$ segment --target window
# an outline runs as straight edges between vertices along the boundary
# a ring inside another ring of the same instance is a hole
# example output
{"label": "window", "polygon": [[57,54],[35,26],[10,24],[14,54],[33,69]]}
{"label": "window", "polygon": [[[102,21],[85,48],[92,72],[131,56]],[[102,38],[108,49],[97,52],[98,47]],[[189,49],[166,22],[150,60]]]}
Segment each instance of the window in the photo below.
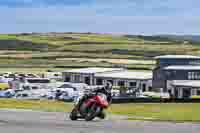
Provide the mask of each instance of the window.
{"label": "window", "polygon": [[8,78],[9,77],[12,78],[16,77],[15,74],[9,74]]}
{"label": "window", "polygon": [[190,60],[189,65],[200,65],[200,60],[196,60],[198,61],[191,61]]}
{"label": "window", "polygon": [[23,89],[26,90],[31,90],[30,86],[23,86]]}
{"label": "window", "polygon": [[145,92],[146,90],[146,84],[142,84],[142,91]]}
{"label": "window", "polygon": [[20,74],[17,76],[24,77],[25,77],[25,74]]}
{"label": "window", "polygon": [[89,77],[85,77],[85,82],[87,85],[91,85],[91,78]]}
{"label": "window", "polygon": [[32,89],[35,90],[40,89],[36,86],[33,86]]}
{"label": "window", "polygon": [[58,77],[60,75],[58,74],[54,74],[54,76]]}
{"label": "window", "polygon": [[99,85],[103,85],[103,79],[99,78],[96,79],[96,84]]}
{"label": "window", "polygon": [[132,87],[136,87],[137,83],[138,82],[129,82],[129,86]]}
{"label": "window", "polygon": [[188,72],[188,79],[191,80],[200,80],[200,72]]}
{"label": "window", "polygon": [[25,94],[25,93],[20,96],[24,97],[28,97],[28,94]]}
{"label": "window", "polygon": [[62,95],[68,97],[70,95],[68,94],[70,93],[66,92]]}
{"label": "window", "polygon": [[70,76],[66,76],[65,78],[65,82],[70,82],[71,78],[70,80]]}
{"label": "window", "polygon": [[68,84],[64,84],[59,87],[57,88],[74,88],[70,85]]}
{"label": "window", "polygon": [[119,81],[118,84],[118,86],[125,86],[125,82],[123,81]]}
{"label": "window", "polygon": [[153,91],[153,88],[152,87],[148,87],[149,89],[149,91]]}
{"label": "window", "polygon": [[30,83],[50,83],[50,80],[46,79],[28,79],[26,80]]}
{"label": "window", "polygon": [[74,78],[76,83],[79,83],[80,81],[80,75],[75,75]]}
{"label": "window", "polygon": [[197,95],[200,96],[200,90],[197,90]]}
{"label": "window", "polygon": [[[38,77],[33,74],[27,74],[28,77],[32,77],[33,78]],[[22,76],[25,77],[25,76],[26,75]],[[22,75],[23,75],[23,74],[22,73]]]}

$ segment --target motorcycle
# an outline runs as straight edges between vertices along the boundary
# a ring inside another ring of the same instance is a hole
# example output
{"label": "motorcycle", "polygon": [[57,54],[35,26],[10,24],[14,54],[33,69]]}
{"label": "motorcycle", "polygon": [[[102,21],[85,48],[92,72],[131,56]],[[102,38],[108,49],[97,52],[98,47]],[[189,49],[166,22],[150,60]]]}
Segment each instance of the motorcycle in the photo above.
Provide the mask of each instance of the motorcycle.
{"label": "motorcycle", "polygon": [[88,99],[84,101],[82,105],[81,104],[78,110],[78,108],[75,104],[75,106],[71,113],[70,114],[70,118],[71,120],[84,119],[87,121],[91,121],[92,120],[96,117],[98,117],[102,119],[103,119],[107,116],[106,115],[104,111],[104,109],[107,109],[109,105],[108,101],[107,100],[107,96],[105,94],[101,93],[97,93],[97,94]]}

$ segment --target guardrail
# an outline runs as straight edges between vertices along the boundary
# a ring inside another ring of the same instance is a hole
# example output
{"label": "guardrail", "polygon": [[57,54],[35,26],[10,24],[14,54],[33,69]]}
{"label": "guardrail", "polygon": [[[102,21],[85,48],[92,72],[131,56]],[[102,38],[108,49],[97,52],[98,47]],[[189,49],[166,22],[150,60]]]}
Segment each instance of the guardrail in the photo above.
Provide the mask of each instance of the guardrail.
{"label": "guardrail", "polygon": [[113,98],[112,103],[116,104],[119,103],[200,103],[200,99],[168,99],[152,98]]}

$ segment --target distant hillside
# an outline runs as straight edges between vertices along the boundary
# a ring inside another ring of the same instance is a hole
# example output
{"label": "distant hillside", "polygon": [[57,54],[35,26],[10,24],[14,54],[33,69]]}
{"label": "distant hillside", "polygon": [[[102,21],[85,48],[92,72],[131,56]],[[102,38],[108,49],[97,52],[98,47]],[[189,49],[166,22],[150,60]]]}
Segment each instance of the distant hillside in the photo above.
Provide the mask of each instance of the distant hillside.
{"label": "distant hillside", "polygon": [[189,41],[185,42],[186,38],[171,35],[167,36],[154,36],[132,35],[115,35],[109,34],[87,33],[74,33],[70,32],[64,33],[55,33],[39,33],[7,34],[0,34],[0,68],[68,68],[96,67],[119,67],[123,66],[129,69],[140,70],[152,70],[155,65],[154,57],[159,55],[172,54],[185,54],[196,55],[200,56],[200,42]]}
{"label": "distant hillside", "polygon": [[[87,33],[54,33],[36,33],[28,34],[30,33],[16,34],[0,34],[0,50],[6,50],[29,51],[36,51],[53,52],[57,52],[57,54],[47,54],[42,58],[59,58],[57,57],[68,58],[72,57],[75,58],[109,58],[142,59],[152,59],[152,57],[165,54],[187,54],[200,55],[200,45],[195,45],[199,43],[195,43],[193,46],[193,42],[188,41],[187,45],[183,42],[190,36],[186,36],[183,40],[182,37],[170,35],[165,36],[153,36],[131,35],[115,35],[109,34]],[[39,54],[36,58],[40,58]],[[198,36],[195,37],[198,39]]]}
{"label": "distant hillside", "polygon": [[124,35],[125,37],[132,38],[139,38],[144,40],[155,41],[171,42],[178,43],[179,43],[183,41],[184,40],[177,40],[176,38],[165,36],[158,36],[160,35],[156,36],[151,36],[137,35]]}
{"label": "distant hillside", "polygon": [[171,39],[181,41],[189,41],[195,43],[199,43],[200,41],[200,35],[178,35],[180,36],[176,35],[161,35],[160,37],[168,38]]}

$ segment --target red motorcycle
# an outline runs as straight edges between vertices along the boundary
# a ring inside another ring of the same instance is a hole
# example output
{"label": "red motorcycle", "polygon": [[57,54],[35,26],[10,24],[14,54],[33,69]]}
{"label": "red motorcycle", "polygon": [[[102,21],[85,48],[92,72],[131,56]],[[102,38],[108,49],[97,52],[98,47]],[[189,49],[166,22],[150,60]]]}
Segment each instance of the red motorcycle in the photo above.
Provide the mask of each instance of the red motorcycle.
{"label": "red motorcycle", "polygon": [[90,98],[84,101],[82,105],[81,105],[79,109],[77,109],[76,105],[70,114],[70,118],[71,120],[84,119],[87,121],[91,121],[92,120],[96,117],[98,117],[102,119],[106,118],[105,117],[104,109],[107,109],[109,105],[108,101],[107,100],[107,96],[105,94],[101,93],[97,93],[97,95],[93,96]]}

